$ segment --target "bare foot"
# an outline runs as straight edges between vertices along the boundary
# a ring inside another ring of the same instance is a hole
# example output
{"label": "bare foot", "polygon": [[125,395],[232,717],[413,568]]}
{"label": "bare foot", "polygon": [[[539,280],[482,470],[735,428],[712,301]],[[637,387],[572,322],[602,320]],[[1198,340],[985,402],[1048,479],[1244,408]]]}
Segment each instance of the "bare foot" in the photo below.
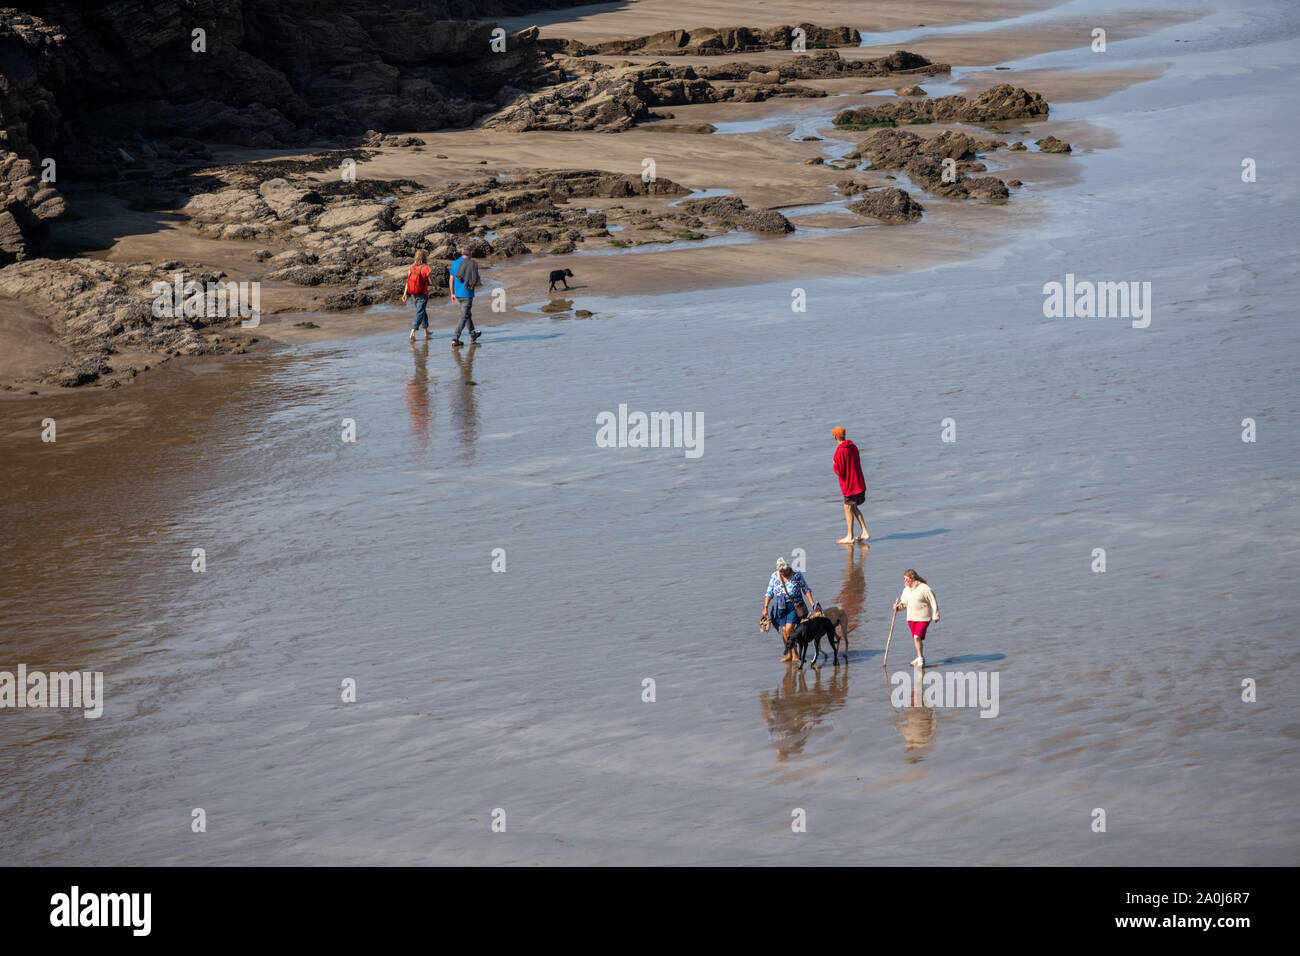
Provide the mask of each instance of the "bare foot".
{"label": "bare foot", "polygon": [[787,654],[785,657],[781,658],[781,662],[791,662],[795,659],[792,654]]}
{"label": "bare foot", "polygon": [[853,543],[855,539],[848,537],[844,537],[846,538],[838,539],[836,543],[845,544],[849,544]]}
{"label": "bare foot", "polygon": [[861,542],[865,542],[869,540],[869,533],[864,533],[857,538],[857,541]]}

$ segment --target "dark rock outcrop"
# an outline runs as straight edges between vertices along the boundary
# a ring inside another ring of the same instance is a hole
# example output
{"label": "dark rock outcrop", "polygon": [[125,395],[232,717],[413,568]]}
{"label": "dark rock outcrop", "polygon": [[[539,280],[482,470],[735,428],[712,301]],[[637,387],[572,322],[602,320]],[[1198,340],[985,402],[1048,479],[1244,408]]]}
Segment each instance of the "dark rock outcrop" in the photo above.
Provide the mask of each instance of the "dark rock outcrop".
{"label": "dark rock outcrop", "polygon": [[890,224],[898,224],[919,221],[924,211],[923,207],[904,190],[895,186],[867,191],[863,199],[849,203],[846,208],[853,212],[866,217],[875,218]]}
{"label": "dark rock outcrop", "polygon": [[1036,143],[1042,153],[1070,153],[1072,149],[1071,145],[1061,140],[1054,136],[1050,135],[1042,139],[1038,140]]}
{"label": "dark rock outcrop", "polygon": [[215,341],[208,327],[240,321],[238,315],[218,316],[214,310],[200,310],[208,314],[157,314],[154,282],[166,283],[169,295],[175,273],[184,272],[183,282],[203,285],[221,280],[221,276],[171,262],[124,265],[91,259],[31,259],[0,270],[0,293],[47,317],[59,341],[74,356],[67,365],[47,371],[41,378],[46,383],[73,386],[92,381],[109,371],[112,354],[125,350],[146,350],[165,355],[190,355],[230,351],[230,345]]}
{"label": "dark rock outcrop", "polygon": [[931,75],[951,72],[948,64],[936,64],[923,57],[908,51],[900,50],[886,56],[870,60],[846,60],[834,49],[794,57],[779,64],[758,64],[742,61],[735,61],[717,64],[704,64],[696,68],[697,74],[708,79],[757,82],[751,78],[756,74],[767,76],[774,72],[783,80],[829,79],[883,76],[893,74],[918,74]]}
{"label": "dark rock outcrop", "polygon": [[[425,249],[433,260],[450,259],[467,249],[473,257],[506,258],[582,241],[588,233],[605,233],[606,213],[588,211],[573,201],[585,198],[622,198],[687,195],[690,191],[668,179],[643,180],[640,176],[593,170],[540,170],[502,179],[492,176],[422,191],[413,183],[362,180],[326,185],[313,180],[300,162],[283,160],[208,169],[204,188],[180,209],[201,234],[215,238],[278,242],[291,248],[270,257],[268,279],[306,287],[355,284],[393,269],[402,269],[416,250]],[[752,211],[729,228],[756,228],[764,223],[759,212]],[[335,308],[345,308],[352,298],[333,298]],[[490,241],[483,235],[490,230],[498,234]]]}
{"label": "dark rock outcrop", "polygon": [[975,159],[979,153],[995,150],[1005,145],[1004,141],[993,138],[978,139],[961,132],[945,131],[933,137],[923,137],[909,130],[881,129],[859,144],[858,152],[871,160],[874,169],[902,169],[912,181],[930,193],[952,199],[973,198],[996,202],[1006,200],[1010,194],[1007,187],[998,177],[986,176],[971,178],[968,174],[986,172],[986,167]]}
{"label": "dark rock outcrop", "polygon": [[707,80],[698,77],[692,67],[652,64],[647,66],[613,67],[552,86],[517,101],[483,122],[483,127],[518,131],[541,130],[587,130],[617,132],[630,128],[637,120],[650,118],[650,107],[717,102],[717,92]]}
{"label": "dark rock outcrop", "polygon": [[750,209],[736,196],[723,196],[683,201],[678,208],[684,213],[712,221],[721,226],[753,232],[782,234],[792,232],[795,228],[783,214],[771,209]]}
{"label": "dark rock outcrop", "polygon": [[[503,52],[489,48],[493,24],[478,19],[570,5],[584,0],[200,0],[184,3],[126,0],[92,4],[69,0],[31,0],[22,10],[0,11],[0,265],[38,253],[46,238],[45,224],[65,210],[60,183],[157,178],[160,167],[180,168],[203,158],[202,142],[271,147],[355,137],[367,130],[467,126],[522,92],[565,79],[532,28],[509,36]],[[57,181],[41,180],[46,159],[56,159]]]}
{"label": "dark rock outcrop", "polygon": [[1003,84],[985,91],[973,99],[956,94],[935,99],[908,100],[842,111],[833,121],[839,126],[866,126],[887,123],[904,123],[919,119],[942,123],[982,123],[1015,118],[1039,118],[1048,116],[1049,106],[1040,94]]}
{"label": "dark rock outcrop", "polygon": [[906,129],[882,129],[870,135],[858,145],[858,152],[868,157],[876,168],[897,169],[905,167],[907,163],[918,155],[959,160],[971,160],[979,153],[994,150],[1005,144],[996,138],[977,138],[961,132],[945,131],[936,136],[926,138]]}
{"label": "dark rock outcrop", "polygon": [[[546,41],[557,51],[577,56],[630,54],[667,55],[718,55],[765,50],[791,49],[795,29],[789,25],[766,29],[757,29],[745,27],[703,28],[692,30],[672,30],[635,38],[614,40],[590,44],[572,40]],[[810,49],[860,45],[861,38],[857,30],[850,27],[823,27],[803,22],[797,26],[804,31],[806,47]]]}
{"label": "dark rock outcrop", "polygon": [[364,146],[372,148],[395,147],[399,148],[425,146],[426,141],[417,136],[409,135],[386,135],[374,130],[367,130],[362,140]]}
{"label": "dark rock outcrop", "polygon": [[67,212],[67,202],[57,188],[58,165],[45,162],[51,155],[46,148],[60,115],[53,95],[45,84],[40,67],[49,58],[48,52],[64,40],[58,29],[32,16],[7,9],[0,12],[0,266],[29,256],[32,249],[41,247],[48,236],[48,223]]}
{"label": "dark rock outcrop", "polygon": [[522,97],[481,123],[484,128],[518,131],[549,130],[620,132],[643,120],[672,117],[655,108],[699,103],[764,101],[773,97],[825,97],[825,91],[780,82],[766,73],[759,80],[719,89],[690,66],[673,66],[661,61],[648,64],[612,66],[601,64],[571,80]]}

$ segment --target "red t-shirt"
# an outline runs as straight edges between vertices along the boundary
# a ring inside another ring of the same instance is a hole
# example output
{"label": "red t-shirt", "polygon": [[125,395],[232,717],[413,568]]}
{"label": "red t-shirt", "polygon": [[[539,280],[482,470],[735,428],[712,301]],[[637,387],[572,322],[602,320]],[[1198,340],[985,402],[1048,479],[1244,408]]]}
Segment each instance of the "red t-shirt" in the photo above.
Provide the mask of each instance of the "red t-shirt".
{"label": "red t-shirt", "polygon": [[852,441],[846,439],[839,443],[834,454],[833,467],[839,479],[843,496],[852,496],[865,492],[865,481],[860,462],[860,458],[858,450]]}
{"label": "red t-shirt", "polygon": [[406,290],[407,294],[428,295],[429,291],[429,279],[431,272],[431,268],[428,264],[419,266],[412,265],[409,269]]}

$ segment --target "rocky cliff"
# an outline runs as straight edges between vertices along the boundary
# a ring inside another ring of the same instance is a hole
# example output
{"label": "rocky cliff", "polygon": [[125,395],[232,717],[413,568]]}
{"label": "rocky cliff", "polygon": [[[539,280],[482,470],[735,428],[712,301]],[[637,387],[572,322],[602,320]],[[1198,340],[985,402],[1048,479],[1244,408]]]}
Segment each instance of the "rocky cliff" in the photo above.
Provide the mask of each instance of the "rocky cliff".
{"label": "rocky cliff", "polygon": [[182,162],[202,156],[205,141],[269,147],[352,137],[365,131],[466,125],[520,94],[565,78],[536,43],[535,30],[509,36],[503,50],[490,48],[493,24],[482,19],[571,5],[582,0],[197,0],[185,3],[116,1],[96,6],[70,0],[48,0],[0,10],[0,265],[24,257],[44,240],[44,224],[67,209],[57,184],[130,175],[133,164],[142,177],[159,160]]}

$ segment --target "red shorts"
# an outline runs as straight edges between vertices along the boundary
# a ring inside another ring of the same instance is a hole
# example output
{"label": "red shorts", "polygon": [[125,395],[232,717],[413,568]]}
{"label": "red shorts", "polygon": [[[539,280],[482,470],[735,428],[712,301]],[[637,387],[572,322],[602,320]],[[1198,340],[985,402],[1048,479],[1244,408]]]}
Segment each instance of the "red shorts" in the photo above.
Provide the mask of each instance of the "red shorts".
{"label": "red shorts", "polygon": [[908,624],[914,638],[923,641],[926,636],[926,632],[931,621],[909,621]]}

